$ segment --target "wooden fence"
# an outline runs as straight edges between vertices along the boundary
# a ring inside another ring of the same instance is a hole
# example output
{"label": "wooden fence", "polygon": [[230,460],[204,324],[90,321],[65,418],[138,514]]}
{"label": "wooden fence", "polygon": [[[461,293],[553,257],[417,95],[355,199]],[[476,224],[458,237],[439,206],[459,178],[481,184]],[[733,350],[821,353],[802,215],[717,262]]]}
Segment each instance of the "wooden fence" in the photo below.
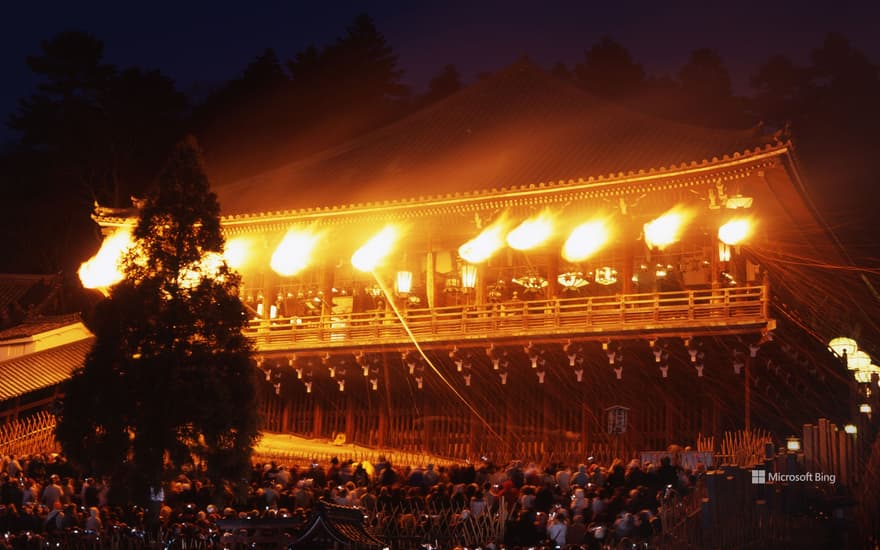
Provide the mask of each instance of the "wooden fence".
{"label": "wooden fence", "polygon": [[0,455],[12,455],[17,456],[57,452],[60,448],[55,439],[55,417],[50,411],[41,411],[36,414],[0,425]]}

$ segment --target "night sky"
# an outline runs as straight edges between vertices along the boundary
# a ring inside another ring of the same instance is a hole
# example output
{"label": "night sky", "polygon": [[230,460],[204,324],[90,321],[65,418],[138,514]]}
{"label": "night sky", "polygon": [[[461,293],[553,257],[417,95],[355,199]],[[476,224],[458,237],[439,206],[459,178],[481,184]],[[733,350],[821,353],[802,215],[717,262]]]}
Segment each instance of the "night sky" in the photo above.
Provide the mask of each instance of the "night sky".
{"label": "night sky", "polygon": [[[807,63],[810,50],[819,46],[828,31],[840,32],[875,62],[880,62],[880,40],[876,35],[880,14],[880,2],[813,3],[784,1],[780,2],[553,2],[550,7],[524,1],[490,2],[262,2],[245,7],[245,3],[167,2],[19,2],[5,8],[0,43],[3,84],[0,88],[0,111],[4,119],[37,84],[25,63],[25,56],[39,52],[39,42],[62,30],[87,30],[105,42],[105,60],[118,65],[157,69],[175,79],[179,89],[191,93],[198,83],[210,87],[232,78],[267,47],[272,47],[285,60],[311,43],[321,47],[339,37],[357,14],[368,12],[399,57],[405,80],[417,93],[446,63],[456,64],[467,84],[483,72],[493,72],[525,54],[547,68],[559,60],[571,65],[583,58],[583,53],[605,33],[626,47],[651,75],[674,74],[695,48],[710,47],[719,52],[728,64],[738,93],[748,92],[748,76],[774,53],[784,53],[800,63]],[[3,126],[0,137],[3,142],[15,136]]]}

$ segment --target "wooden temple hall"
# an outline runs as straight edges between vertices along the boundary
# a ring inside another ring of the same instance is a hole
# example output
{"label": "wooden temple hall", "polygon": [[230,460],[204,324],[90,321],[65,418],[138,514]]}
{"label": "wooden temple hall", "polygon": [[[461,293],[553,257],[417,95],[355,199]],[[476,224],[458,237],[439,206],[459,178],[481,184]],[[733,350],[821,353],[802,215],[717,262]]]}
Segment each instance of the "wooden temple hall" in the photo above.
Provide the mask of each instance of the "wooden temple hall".
{"label": "wooden temple hall", "polygon": [[[834,381],[818,385],[805,358],[833,361],[832,354],[784,334],[784,274],[773,270],[761,253],[791,245],[803,250],[822,246],[821,226],[801,180],[792,143],[777,137],[693,127],[662,120],[597,99],[525,62],[520,62],[424,110],[345,145],[250,178],[218,186],[229,263],[243,274],[241,296],[253,318],[249,328],[265,383],[263,404],[267,430],[398,448],[460,458],[481,456],[572,459],[602,448],[663,449],[669,444],[695,445],[699,435],[720,437],[724,431],[758,426],[786,436],[823,413],[803,409],[801,401],[836,402]],[[95,217],[109,235],[127,223],[123,212],[98,207]]]}

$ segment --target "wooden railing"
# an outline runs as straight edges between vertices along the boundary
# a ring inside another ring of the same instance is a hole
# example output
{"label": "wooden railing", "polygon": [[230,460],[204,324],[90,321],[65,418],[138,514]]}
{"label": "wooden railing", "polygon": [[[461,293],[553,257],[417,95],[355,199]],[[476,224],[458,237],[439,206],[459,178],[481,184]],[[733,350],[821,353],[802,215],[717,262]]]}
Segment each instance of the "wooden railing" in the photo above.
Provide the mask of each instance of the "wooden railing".
{"label": "wooden railing", "polygon": [[[642,337],[740,333],[773,328],[768,311],[768,290],[765,285],[714,289],[525,301],[465,306],[411,309],[402,312],[409,330],[424,344],[524,337],[535,339],[543,338],[624,336],[636,332]],[[259,351],[290,351],[403,344],[410,340],[403,324],[392,310],[329,316],[254,320],[245,331],[255,342]]]}

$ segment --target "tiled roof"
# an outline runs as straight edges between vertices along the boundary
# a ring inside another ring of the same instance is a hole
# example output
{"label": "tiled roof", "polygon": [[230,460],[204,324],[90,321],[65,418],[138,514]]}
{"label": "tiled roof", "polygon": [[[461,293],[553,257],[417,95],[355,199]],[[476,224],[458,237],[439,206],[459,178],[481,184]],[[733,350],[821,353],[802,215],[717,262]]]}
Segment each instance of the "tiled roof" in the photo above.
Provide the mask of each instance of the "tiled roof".
{"label": "tiled roof", "polygon": [[65,314],[67,315],[47,316],[37,317],[32,319],[28,319],[17,325],[0,331],[0,341],[28,337],[64,327],[77,322],[81,321],[80,314]]}
{"label": "tiled roof", "polygon": [[0,362],[0,401],[16,397],[37,390],[58,384],[68,379],[75,370],[83,365],[86,356],[91,349],[94,338],[88,338],[76,342],[60,346],[47,350],[26,355]]}
{"label": "tiled roof", "polygon": [[526,62],[520,62],[424,110],[342,146],[266,173],[216,188],[224,215],[356,204],[413,197],[484,190],[650,170],[720,158],[763,147],[767,142],[750,131],[713,130],[671,122],[627,109],[588,94]]}
{"label": "tiled roof", "polygon": [[30,305],[37,305],[41,303],[47,298],[58,279],[57,275],[6,274],[5,274],[0,274],[0,308],[5,307],[10,304],[17,303],[24,308]]}

